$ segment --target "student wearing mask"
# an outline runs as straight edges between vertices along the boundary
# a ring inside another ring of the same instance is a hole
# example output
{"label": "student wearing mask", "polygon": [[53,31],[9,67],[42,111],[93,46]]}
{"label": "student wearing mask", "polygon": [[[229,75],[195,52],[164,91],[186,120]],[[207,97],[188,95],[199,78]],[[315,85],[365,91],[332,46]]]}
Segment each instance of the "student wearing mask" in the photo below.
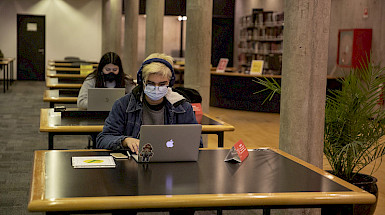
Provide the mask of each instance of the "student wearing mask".
{"label": "student wearing mask", "polygon": [[[137,80],[138,86],[133,89],[132,92],[126,95],[115,102],[106,120],[102,131],[97,137],[96,147],[113,150],[128,149],[137,154],[139,150],[139,136],[141,125],[152,124],[152,125],[173,124],[197,124],[196,118],[191,105],[183,96],[172,90],[172,87],[175,81],[175,76],[173,68],[173,58],[164,54],[154,53],[147,57],[142,64],[137,74]],[[195,210],[187,209],[171,209],[169,214],[174,215],[180,214],[187,215],[193,215]],[[129,214],[137,214],[134,211]],[[202,141],[200,146],[202,148]]]}
{"label": "student wearing mask", "polygon": [[81,88],[79,92],[77,103],[78,108],[87,109],[88,105],[88,88],[125,88],[126,94],[131,92],[135,85],[132,78],[124,73],[120,57],[116,53],[112,52],[107,52],[109,53],[104,54],[100,60],[98,67],[95,71],[89,74],[84,81]]}
{"label": "student wearing mask", "polygon": [[105,122],[102,132],[98,135],[96,147],[101,148],[114,150],[125,149],[129,149],[133,152],[138,153],[140,126],[148,124],[156,125],[163,124],[197,124],[196,118],[191,105],[183,96],[172,90],[172,87],[175,81],[175,76],[173,68],[173,58],[164,54],[154,53],[147,57],[142,64],[137,74],[137,80],[138,86],[134,88],[130,94],[128,94],[115,102],[109,115]]}

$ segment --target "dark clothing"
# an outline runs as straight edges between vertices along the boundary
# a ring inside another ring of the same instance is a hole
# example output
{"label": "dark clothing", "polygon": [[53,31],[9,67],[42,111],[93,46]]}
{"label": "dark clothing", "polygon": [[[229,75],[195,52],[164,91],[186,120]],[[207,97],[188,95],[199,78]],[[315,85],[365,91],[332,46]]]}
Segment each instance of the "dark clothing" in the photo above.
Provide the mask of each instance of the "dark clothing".
{"label": "dark clothing", "polygon": [[[140,85],[131,90],[133,91],[115,102],[105,122],[102,132],[97,136],[96,148],[101,148],[115,150],[123,149],[122,142],[125,138],[130,137],[139,139],[140,128],[142,124],[143,98],[144,100],[143,87]],[[191,105],[184,97],[169,88],[165,98],[164,124],[197,124],[196,118]],[[203,146],[201,141],[200,147]]]}

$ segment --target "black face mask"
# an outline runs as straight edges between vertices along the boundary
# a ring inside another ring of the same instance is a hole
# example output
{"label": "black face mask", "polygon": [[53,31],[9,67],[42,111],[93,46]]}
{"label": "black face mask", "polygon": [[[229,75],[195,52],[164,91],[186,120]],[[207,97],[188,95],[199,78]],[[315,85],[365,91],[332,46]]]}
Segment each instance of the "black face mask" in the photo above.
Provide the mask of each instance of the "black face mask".
{"label": "black face mask", "polygon": [[116,75],[113,73],[108,73],[110,74],[105,75],[107,74],[104,74],[104,79],[109,82],[111,82],[115,80],[116,80],[117,75]]}

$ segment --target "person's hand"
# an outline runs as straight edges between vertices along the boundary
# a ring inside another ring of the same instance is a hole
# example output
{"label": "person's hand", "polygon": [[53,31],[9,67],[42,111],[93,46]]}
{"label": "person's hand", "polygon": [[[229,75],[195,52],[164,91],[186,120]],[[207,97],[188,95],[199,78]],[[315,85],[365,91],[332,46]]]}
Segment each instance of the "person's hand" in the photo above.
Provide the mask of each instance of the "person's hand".
{"label": "person's hand", "polygon": [[139,139],[131,138],[128,137],[124,139],[122,143],[123,147],[128,148],[132,151],[131,152],[138,154],[139,148]]}

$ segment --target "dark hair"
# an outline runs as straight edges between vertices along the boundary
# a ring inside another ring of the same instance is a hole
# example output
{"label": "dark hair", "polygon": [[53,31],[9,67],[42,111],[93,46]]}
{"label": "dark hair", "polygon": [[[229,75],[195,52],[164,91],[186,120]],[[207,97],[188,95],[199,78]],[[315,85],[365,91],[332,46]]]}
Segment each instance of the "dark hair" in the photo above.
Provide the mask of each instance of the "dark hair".
{"label": "dark hair", "polygon": [[119,55],[113,52],[108,52],[102,56],[99,62],[97,69],[89,75],[93,75],[94,78],[96,78],[96,82],[95,87],[98,88],[104,88],[105,86],[105,82],[103,73],[103,69],[107,64],[111,64],[115,65],[119,67],[119,72],[117,76],[115,89],[116,88],[124,88],[125,86],[125,76],[126,76],[123,70],[122,63],[120,58]]}

